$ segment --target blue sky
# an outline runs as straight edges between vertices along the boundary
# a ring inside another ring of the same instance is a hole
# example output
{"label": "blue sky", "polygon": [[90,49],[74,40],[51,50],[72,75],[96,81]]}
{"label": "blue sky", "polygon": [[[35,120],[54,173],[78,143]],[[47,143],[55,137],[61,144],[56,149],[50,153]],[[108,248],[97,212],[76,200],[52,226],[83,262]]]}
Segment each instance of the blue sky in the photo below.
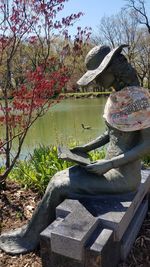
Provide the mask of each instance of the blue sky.
{"label": "blue sky", "polygon": [[80,11],[84,13],[84,15],[76,25],[71,29],[71,33],[74,33],[74,31],[77,25],[79,25],[83,27],[87,26],[91,26],[93,31],[93,33],[97,31],[97,27],[99,24],[101,19],[104,15],[109,16],[114,15],[120,11],[126,4],[126,0],[69,0],[69,1],[65,3],[65,7],[63,13],[66,16],[71,14],[72,13],[76,13]]}

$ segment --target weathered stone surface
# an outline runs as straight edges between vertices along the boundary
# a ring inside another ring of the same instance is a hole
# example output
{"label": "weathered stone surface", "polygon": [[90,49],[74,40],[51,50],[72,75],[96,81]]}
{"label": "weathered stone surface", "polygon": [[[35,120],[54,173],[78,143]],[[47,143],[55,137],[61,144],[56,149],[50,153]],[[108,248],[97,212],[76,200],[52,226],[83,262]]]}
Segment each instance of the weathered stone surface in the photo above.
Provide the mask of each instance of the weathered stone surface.
{"label": "weathered stone surface", "polygon": [[[137,210],[143,199],[148,192],[150,187],[150,172],[148,171],[143,171],[142,174],[142,181],[139,187],[138,191],[132,201],[120,201],[121,204],[124,209],[125,210],[111,215],[109,214],[108,213],[108,217],[104,215],[100,216],[100,219],[106,220],[104,224],[105,228],[107,226],[113,225],[111,229],[115,229],[114,230],[115,237],[114,235],[115,240],[121,240],[122,237],[131,221],[135,214]],[[107,222],[108,219],[108,224]]]}
{"label": "weathered stone surface", "polygon": [[53,252],[69,257],[76,260],[83,261],[84,257],[84,246],[86,242],[90,236],[97,226],[98,224],[98,219],[93,217],[81,204],[78,207],[77,211],[75,211],[71,213],[63,220],[59,226],[52,231],[51,236],[51,248]]}
{"label": "weathered stone surface", "polygon": [[52,230],[60,224],[63,219],[58,217],[55,221],[46,228],[40,235],[40,244],[41,250],[40,250],[42,261],[42,265],[45,267],[50,267],[54,265],[52,265],[52,261],[51,244],[51,234]]}
{"label": "weathered stone surface", "polygon": [[41,233],[41,254],[44,267],[116,267],[120,259],[120,258],[125,259],[132,246],[133,243],[146,214],[148,203],[148,192],[150,188],[150,171],[146,171],[142,171],[143,179],[141,184],[137,193],[132,193],[121,195],[114,195],[88,196],[88,197],[80,195],[79,200],[71,199],[67,199],[57,207],[56,212],[57,220]]}
{"label": "weathered stone surface", "polygon": [[65,200],[61,203],[61,204],[57,206],[56,211],[56,218],[58,217],[65,218],[67,215],[75,210],[79,210],[78,209],[80,206],[80,204],[78,200],[67,199]]}
{"label": "weathered stone surface", "polygon": [[143,222],[145,217],[148,210],[148,199],[145,200],[144,199],[137,211],[131,222],[128,227],[128,228],[125,233],[121,241],[121,260],[125,260],[128,255],[135,240],[137,236],[141,226]]}
{"label": "weathered stone surface", "polygon": [[41,254],[42,262],[42,266],[45,267],[84,267],[83,263],[80,262],[76,260],[63,256],[59,254],[53,253],[51,249],[51,233],[54,228],[58,228],[57,227],[63,220],[63,218],[58,217],[55,221],[44,230],[40,235]]}
{"label": "weathered stone surface", "polygon": [[85,266],[86,267],[116,267],[116,266],[120,259],[120,243],[118,242],[114,242],[113,237],[113,231],[108,229],[102,229],[102,230],[99,235],[96,239],[93,244],[86,249]]}
{"label": "weathered stone surface", "polygon": [[114,240],[119,241],[122,237],[125,232],[135,213],[138,208],[144,197],[148,192],[150,188],[150,171],[146,170],[142,171],[142,181],[137,192],[138,193],[132,193],[121,195],[104,195],[97,197],[83,197],[85,196],[80,197],[80,201],[86,208],[90,212],[95,216],[98,217],[104,228],[108,228],[114,230]]}

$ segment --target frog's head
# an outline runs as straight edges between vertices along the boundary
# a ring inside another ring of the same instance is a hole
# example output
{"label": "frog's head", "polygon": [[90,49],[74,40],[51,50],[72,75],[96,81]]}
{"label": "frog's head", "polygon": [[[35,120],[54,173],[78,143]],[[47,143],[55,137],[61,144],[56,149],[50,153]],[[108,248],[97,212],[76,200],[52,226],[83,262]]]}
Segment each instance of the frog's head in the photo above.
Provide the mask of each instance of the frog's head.
{"label": "frog's head", "polygon": [[85,59],[85,63],[87,68],[87,72],[78,80],[77,84],[81,86],[85,86],[92,82],[94,80],[95,80],[97,84],[101,86],[105,89],[108,89],[112,87],[117,91],[120,90],[126,86],[132,86],[134,85],[138,87],[139,83],[135,69],[130,64],[122,53],[121,53],[123,49],[129,45],[123,44],[111,50],[109,46],[97,46],[90,50]]}

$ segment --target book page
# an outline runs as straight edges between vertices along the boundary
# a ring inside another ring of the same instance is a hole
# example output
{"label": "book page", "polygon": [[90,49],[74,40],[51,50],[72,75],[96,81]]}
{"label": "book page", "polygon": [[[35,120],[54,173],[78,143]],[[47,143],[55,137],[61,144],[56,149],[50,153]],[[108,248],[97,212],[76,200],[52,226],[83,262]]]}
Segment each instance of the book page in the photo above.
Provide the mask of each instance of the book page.
{"label": "book page", "polygon": [[81,153],[77,153],[79,154],[71,152],[68,148],[64,147],[60,147],[59,145],[58,150],[58,157],[62,159],[75,162],[81,165],[87,165],[91,163],[89,158],[88,157],[86,153],[85,154]]}

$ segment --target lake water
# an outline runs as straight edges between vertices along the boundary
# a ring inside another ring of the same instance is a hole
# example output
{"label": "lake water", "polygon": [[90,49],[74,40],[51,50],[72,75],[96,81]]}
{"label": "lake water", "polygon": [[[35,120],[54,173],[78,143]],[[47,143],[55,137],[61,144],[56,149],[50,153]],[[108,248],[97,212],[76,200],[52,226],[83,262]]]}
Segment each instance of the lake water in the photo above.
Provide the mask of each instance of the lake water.
{"label": "lake water", "polygon": [[[29,131],[24,143],[22,151],[22,156],[25,156],[32,152],[34,148],[41,144],[44,145],[49,145],[56,144],[54,145],[63,144],[67,144],[71,142],[76,141],[83,144],[100,135],[105,130],[105,126],[104,121],[102,117],[104,108],[107,98],[105,97],[99,97],[101,98],[85,99],[66,99],[52,107],[48,113],[43,117],[39,119],[32,127]],[[81,125],[82,123],[91,127],[90,131],[82,129]]]}

